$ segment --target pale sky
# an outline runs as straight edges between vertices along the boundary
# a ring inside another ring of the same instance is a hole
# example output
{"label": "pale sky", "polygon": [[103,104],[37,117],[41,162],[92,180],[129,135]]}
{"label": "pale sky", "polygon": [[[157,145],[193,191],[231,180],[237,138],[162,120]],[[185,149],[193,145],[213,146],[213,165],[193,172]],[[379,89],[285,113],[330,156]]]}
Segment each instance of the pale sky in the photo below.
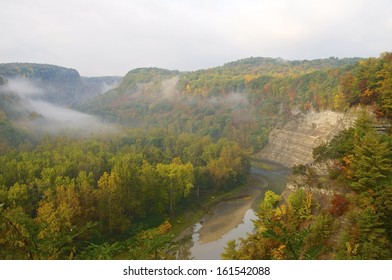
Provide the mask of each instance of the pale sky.
{"label": "pale sky", "polygon": [[157,67],[180,70],[195,70],[218,66],[231,61],[252,56],[279,57],[290,60],[334,57],[377,57],[381,52],[392,51],[392,0],[208,0],[28,0],[0,0],[0,63],[19,62],[47,63],[77,69],[82,76],[118,75],[123,76],[130,70],[139,67]]}

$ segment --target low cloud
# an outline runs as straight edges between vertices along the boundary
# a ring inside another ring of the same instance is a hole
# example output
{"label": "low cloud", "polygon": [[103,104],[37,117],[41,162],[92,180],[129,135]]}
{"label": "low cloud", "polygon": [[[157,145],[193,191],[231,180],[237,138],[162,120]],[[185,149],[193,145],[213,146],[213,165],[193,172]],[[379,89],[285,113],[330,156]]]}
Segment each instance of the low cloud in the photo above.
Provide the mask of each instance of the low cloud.
{"label": "low cloud", "polygon": [[233,92],[224,97],[226,101],[230,106],[230,107],[243,106],[248,106],[249,104],[249,102],[245,94],[236,92]]}
{"label": "low cloud", "polygon": [[25,78],[18,77],[18,78],[9,79],[6,85],[4,86],[10,91],[16,93],[19,97],[24,98],[30,98],[39,96],[43,94],[44,92],[42,88],[41,88],[34,82]]}
{"label": "low cloud", "polygon": [[178,96],[177,84],[179,80],[179,76],[176,76],[169,79],[162,81],[161,88],[161,93],[164,98],[168,98],[170,99],[174,97]]}
{"label": "low cloud", "polygon": [[47,91],[39,87],[36,82],[23,78],[9,80],[7,84],[3,86],[2,92],[9,92],[19,97],[19,102],[14,102],[8,106],[14,107],[11,109],[18,113],[19,119],[13,120],[16,125],[28,128],[35,133],[45,133],[54,134],[63,133],[80,136],[86,136],[90,134],[101,134],[112,133],[116,131],[115,127],[112,124],[106,123],[97,117],[68,108],[59,106],[43,100],[39,97]]}

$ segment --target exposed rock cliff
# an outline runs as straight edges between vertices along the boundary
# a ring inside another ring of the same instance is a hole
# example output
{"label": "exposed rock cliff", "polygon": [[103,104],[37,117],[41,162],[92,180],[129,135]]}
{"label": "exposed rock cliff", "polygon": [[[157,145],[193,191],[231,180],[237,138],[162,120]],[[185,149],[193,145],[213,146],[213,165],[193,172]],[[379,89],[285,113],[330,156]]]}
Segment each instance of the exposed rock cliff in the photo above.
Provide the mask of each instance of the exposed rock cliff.
{"label": "exposed rock cliff", "polygon": [[274,161],[286,166],[291,167],[298,164],[307,164],[313,162],[312,154],[313,148],[318,146],[328,141],[340,131],[350,126],[353,122],[355,118],[352,114],[346,114],[329,111],[311,112],[304,115],[299,114],[283,126],[279,126],[273,129],[269,136],[269,142],[265,148],[259,153],[259,157],[269,160]]}

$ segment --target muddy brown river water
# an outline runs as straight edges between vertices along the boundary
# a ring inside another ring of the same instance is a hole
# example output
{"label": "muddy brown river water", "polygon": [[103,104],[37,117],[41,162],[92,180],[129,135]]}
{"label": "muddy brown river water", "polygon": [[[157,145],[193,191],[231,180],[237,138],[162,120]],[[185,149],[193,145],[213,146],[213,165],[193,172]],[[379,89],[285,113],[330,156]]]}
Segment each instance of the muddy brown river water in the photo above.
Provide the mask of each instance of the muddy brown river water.
{"label": "muddy brown river water", "polygon": [[188,230],[189,239],[182,247],[177,258],[181,259],[216,260],[221,258],[220,256],[229,240],[244,238],[249,233],[253,232],[253,224],[252,220],[256,220],[255,210],[267,190],[271,190],[278,194],[282,192],[286,185],[288,175],[290,171],[281,165],[272,162],[260,160],[254,160],[251,169],[251,178],[249,183],[239,193],[236,197],[230,200],[220,202],[212,209],[211,213],[205,216]]}

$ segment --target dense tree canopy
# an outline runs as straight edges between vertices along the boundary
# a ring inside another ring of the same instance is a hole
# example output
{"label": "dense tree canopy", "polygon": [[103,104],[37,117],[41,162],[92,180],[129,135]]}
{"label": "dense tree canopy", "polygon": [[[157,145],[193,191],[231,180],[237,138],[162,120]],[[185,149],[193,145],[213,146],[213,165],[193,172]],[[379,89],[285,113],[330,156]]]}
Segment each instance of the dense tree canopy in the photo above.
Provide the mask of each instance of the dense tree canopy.
{"label": "dense tree canopy", "polygon": [[[141,220],[147,217],[156,216],[163,218],[175,212],[176,206],[189,196],[196,197],[192,190],[196,184],[202,189],[211,192],[221,188],[232,186],[235,181],[246,175],[248,168],[247,154],[236,144],[227,140],[216,142],[209,138],[183,134],[176,138],[169,135],[153,142],[154,135],[163,135],[162,132],[155,132],[150,135],[140,135],[137,130],[124,136],[113,136],[106,138],[75,139],[63,137],[46,137],[37,145],[26,149],[13,149],[0,156],[1,238],[1,258],[31,258],[35,259],[70,258],[78,257],[85,248],[86,241],[95,242],[117,234],[130,234]],[[217,172],[214,162],[218,162],[229,167]],[[177,150],[181,145],[200,148],[192,149],[191,155],[189,149]]]}
{"label": "dense tree canopy", "polygon": [[[105,81],[119,82],[117,77],[83,79],[75,70],[47,65],[23,64],[0,64],[0,79],[0,259],[54,259],[175,258],[171,252],[170,221],[180,210],[198,201],[200,196],[223,192],[244,182],[250,169],[249,156],[263,148],[273,127],[293,116],[298,109],[302,111],[331,109],[343,111],[352,106],[369,106],[378,120],[360,117],[353,128],[343,131],[329,142],[315,149],[314,154],[317,161],[332,160],[334,164],[329,177],[317,188],[342,187],[327,201],[321,201],[312,191],[300,189],[283,198],[268,191],[260,206],[254,234],[238,242],[230,242],[223,257],[233,259],[309,259],[316,258],[375,259],[391,257],[392,217],[391,161],[392,53],[384,53],[379,58],[361,59],[340,59],[334,58],[306,61],[289,61],[266,58],[248,58],[206,70],[183,72],[154,68],[141,68],[130,71],[118,86],[101,95],[98,89]],[[99,117],[101,121],[116,129],[83,136],[66,129],[63,134],[53,133],[49,126],[44,136],[27,124],[46,118],[33,110],[27,110],[26,100],[8,87],[8,80],[20,75],[40,83],[45,92],[41,99],[72,107]],[[312,182],[309,167],[296,168]],[[376,123],[383,128],[383,133],[374,129]]]}

